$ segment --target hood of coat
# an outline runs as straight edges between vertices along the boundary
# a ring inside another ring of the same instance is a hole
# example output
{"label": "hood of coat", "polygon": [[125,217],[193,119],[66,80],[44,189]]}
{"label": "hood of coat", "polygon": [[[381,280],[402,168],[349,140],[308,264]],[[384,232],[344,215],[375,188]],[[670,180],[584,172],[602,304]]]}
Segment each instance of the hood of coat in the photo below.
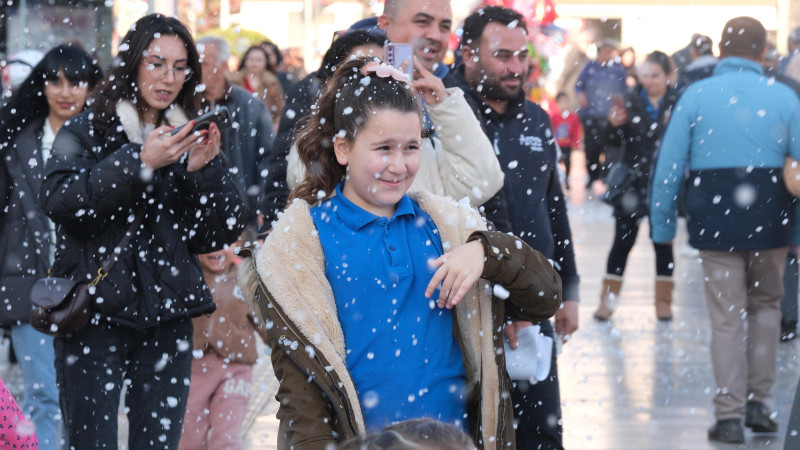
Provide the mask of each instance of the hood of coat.
{"label": "hood of coat", "polygon": [[[116,107],[116,112],[122,125],[124,131],[130,142],[142,145],[146,141],[147,135],[156,127],[151,124],[143,124],[135,105],[127,100],[121,100]],[[179,126],[188,122],[187,116],[182,108],[176,105],[174,105],[165,112],[166,122],[174,126]]]}
{"label": "hood of coat", "polygon": [[[355,387],[347,369],[345,342],[332,290],[325,274],[324,254],[306,202],[295,200],[285,211],[254,257],[257,273],[239,273],[247,301],[254,302],[259,281],[264,285],[292,323],[330,364],[332,370],[340,376],[344,390],[354,411],[354,417],[360,431],[365,432],[363,416]],[[493,321],[491,288],[482,278],[455,308],[455,317],[464,360],[468,392],[479,387],[482,398],[481,424],[484,442],[493,442],[500,409],[499,369],[495,358],[496,350],[492,339]],[[448,251],[465,242],[473,231],[486,229],[486,223],[478,212],[465,203],[423,192],[409,194],[433,220],[441,236],[443,248]],[[259,304],[251,304],[251,310],[261,321]],[[243,268],[253,267],[244,263]]]}

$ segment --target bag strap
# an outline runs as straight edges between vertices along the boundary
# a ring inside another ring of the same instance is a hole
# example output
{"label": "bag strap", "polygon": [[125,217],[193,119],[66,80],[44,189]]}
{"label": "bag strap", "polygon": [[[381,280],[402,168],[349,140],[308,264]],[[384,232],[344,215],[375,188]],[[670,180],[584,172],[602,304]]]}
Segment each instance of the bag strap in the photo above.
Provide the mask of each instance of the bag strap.
{"label": "bag strap", "polygon": [[103,262],[98,270],[97,275],[90,284],[92,286],[96,286],[102,279],[106,277],[112,268],[119,259],[119,256],[124,248],[127,246],[139,226],[142,222],[146,211],[146,206],[142,206],[138,213],[118,244],[113,250],[110,257]]}

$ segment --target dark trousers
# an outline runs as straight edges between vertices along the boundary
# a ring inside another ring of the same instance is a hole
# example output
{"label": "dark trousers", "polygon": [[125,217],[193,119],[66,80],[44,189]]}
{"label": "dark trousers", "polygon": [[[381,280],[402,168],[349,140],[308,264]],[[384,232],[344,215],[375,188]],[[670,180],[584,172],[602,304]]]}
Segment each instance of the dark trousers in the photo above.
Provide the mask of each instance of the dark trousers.
{"label": "dark trousers", "polygon": [[789,253],[787,257],[786,270],[784,276],[784,296],[781,303],[781,308],[782,316],[781,323],[786,327],[796,326],[798,322],[798,280],[800,269],[798,266],[798,256],[795,252],[794,248],[790,247]]}
{"label": "dark trousers", "polygon": [[560,146],[561,149],[565,166],[566,180],[566,186],[569,187],[569,179],[571,164],[571,158],[572,146]]}
{"label": "dark trousers", "polygon": [[56,377],[62,411],[66,424],[71,449],[116,449],[118,444],[118,411],[122,386],[127,388],[125,400],[130,429],[129,449],[177,449],[182,430],[182,424],[188,395],[192,358],[192,322],[188,319],[170,322],[142,331],[137,331],[115,325],[89,325],[81,335],[70,339],[58,338],[54,341]]}
{"label": "dark trousers", "polygon": [[[607,274],[623,276],[626,265],[628,256],[634,245],[639,229],[641,219],[637,219],[626,217],[617,217],[615,225],[615,237],[607,261]],[[671,277],[674,269],[674,260],[671,244],[658,244],[654,242],[654,246],[656,262],[656,272],[657,276],[662,276]]]}
{"label": "dark trousers", "polygon": [[605,154],[605,150],[608,137],[608,121],[604,118],[590,118],[586,119],[580,119],[584,130],[584,144],[587,172],[589,176],[589,183],[603,178],[604,169],[601,164],[601,156]]}
{"label": "dark trousers", "polygon": [[539,322],[541,333],[554,338],[554,347],[552,353],[550,374],[546,379],[535,384],[531,384],[525,381],[515,381],[512,396],[516,426],[516,448],[522,450],[538,450],[553,449],[562,450],[562,419],[560,405],[560,394],[558,376],[554,329],[550,321]]}

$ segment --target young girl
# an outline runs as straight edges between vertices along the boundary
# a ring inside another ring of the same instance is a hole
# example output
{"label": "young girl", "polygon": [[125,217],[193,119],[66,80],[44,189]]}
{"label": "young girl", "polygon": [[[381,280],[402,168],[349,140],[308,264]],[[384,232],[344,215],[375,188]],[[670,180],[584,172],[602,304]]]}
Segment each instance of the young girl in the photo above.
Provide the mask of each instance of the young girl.
{"label": "young girl", "polygon": [[[467,205],[423,192],[407,194],[420,165],[421,115],[419,102],[399,71],[369,59],[355,59],[342,65],[327,84],[310,119],[299,135],[299,156],[307,168],[307,177],[292,193],[294,200],[276,224],[258,254],[242,263],[241,280],[257,314],[266,321],[274,371],[281,383],[277,397],[280,403],[279,449],[312,444],[317,449],[406,419],[429,417],[460,426],[469,432],[480,448],[504,448],[514,437],[508,381],[502,351],[502,329],[505,316],[540,322],[554,314],[560,303],[560,280],[547,259],[513,236],[488,231],[479,213]],[[501,285],[506,301],[493,300],[482,277]]]}
{"label": "young girl", "polygon": [[[60,45],[50,50],[34,68],[0,112],[0,140],[3,144],[3,162],[0,173],[0,251],[5,261],[0,272],[0,285],[2,289],[2,307],[0,311],[0,327],[10,328],[13,347],[23,372],[24,382],[23,410],[35,426],[41,450],[60,449],[60,411],[54,364],[53,338],[38,332],[30,324],[31,306],[29,296],[32,285],[40,278],[44,278],[53,260],[56,243],[54,225],[38,207],[36,200],[39,196],[44,166],[52,153],[52,145],[56,134],[65,122],[83,111],[90,91],[101,79],[102,73],[90,56],[78,46]],[[33,201],[28,204],[24,201],[26,196]]]}
{"label": "young girl", "polygon": [[[70,444],[75,449],[117,448],[117,415],[123,383],[127,388],[125,404],[130,425],[129,448],[177,448],[188,394],[192,357],[192,318],[215,311],[195,254],[209,253],[237,240],[246,221],[243,203],[219,153],[220,133],[213,123],[206,134],[194,135],[190,124],[173,135],[172,130],[200,112],[199,57],[189,31],[178,20],[154,14],[139,19],[119,44],[121,64],[109,73],[95,92],[91,109],[73,118],[61,128],[53,144],[53,155],[46,166],[41,196],[43,209],[58,227],[58,248],[51,274],[81,280],[98,279],[91,306],[92,319],[80,335],[54,339],[56,379]],[[145,214],[126,248],[115,249],[139,213]],[[105,277],[99,277],[98,267],[115,252],[119,259]]]}
{"label": "young girl", "polygon": [[247,304],[243,300],[238,282],[233,250],[235,244],[222,250],[198,256],[204,277],[217,308],[213,314],[201,316],[193,319],[194,332],[193,339],[195,358],[192,363],[191,384],[179,449],[193,450],[202,449],[242,449],[240,429],[244,420],[250,394],[253,366],[258,358],[254,331],[258,331],[266,343],[266,334],[263,326],[257,326]]}

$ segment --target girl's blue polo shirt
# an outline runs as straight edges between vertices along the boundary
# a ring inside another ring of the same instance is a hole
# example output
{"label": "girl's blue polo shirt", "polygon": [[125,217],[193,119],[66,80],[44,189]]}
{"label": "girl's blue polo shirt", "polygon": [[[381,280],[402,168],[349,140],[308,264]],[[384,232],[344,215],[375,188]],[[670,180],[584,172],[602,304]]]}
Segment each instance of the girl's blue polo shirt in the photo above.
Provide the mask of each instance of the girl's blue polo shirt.
{"label": "girl's blue polo shirt", "polygon": [[413,418],[430,417],[467,428],[466,413],[465,374],[460,348],[454,336],[452,311],[436,307],[437,292],[428,300],[423,294],[435,271],[427,263],[443,254],[441,239],[431,218],[407,195],[401,199],[392,218],[379,217],[360,208],[342,195],[340,183],[333,197],[310,210],[324,251],[327,277],[331,285],[344,335],[347,353],[346,363],[359,395],[368,431],[376,431],[391,423]]}

